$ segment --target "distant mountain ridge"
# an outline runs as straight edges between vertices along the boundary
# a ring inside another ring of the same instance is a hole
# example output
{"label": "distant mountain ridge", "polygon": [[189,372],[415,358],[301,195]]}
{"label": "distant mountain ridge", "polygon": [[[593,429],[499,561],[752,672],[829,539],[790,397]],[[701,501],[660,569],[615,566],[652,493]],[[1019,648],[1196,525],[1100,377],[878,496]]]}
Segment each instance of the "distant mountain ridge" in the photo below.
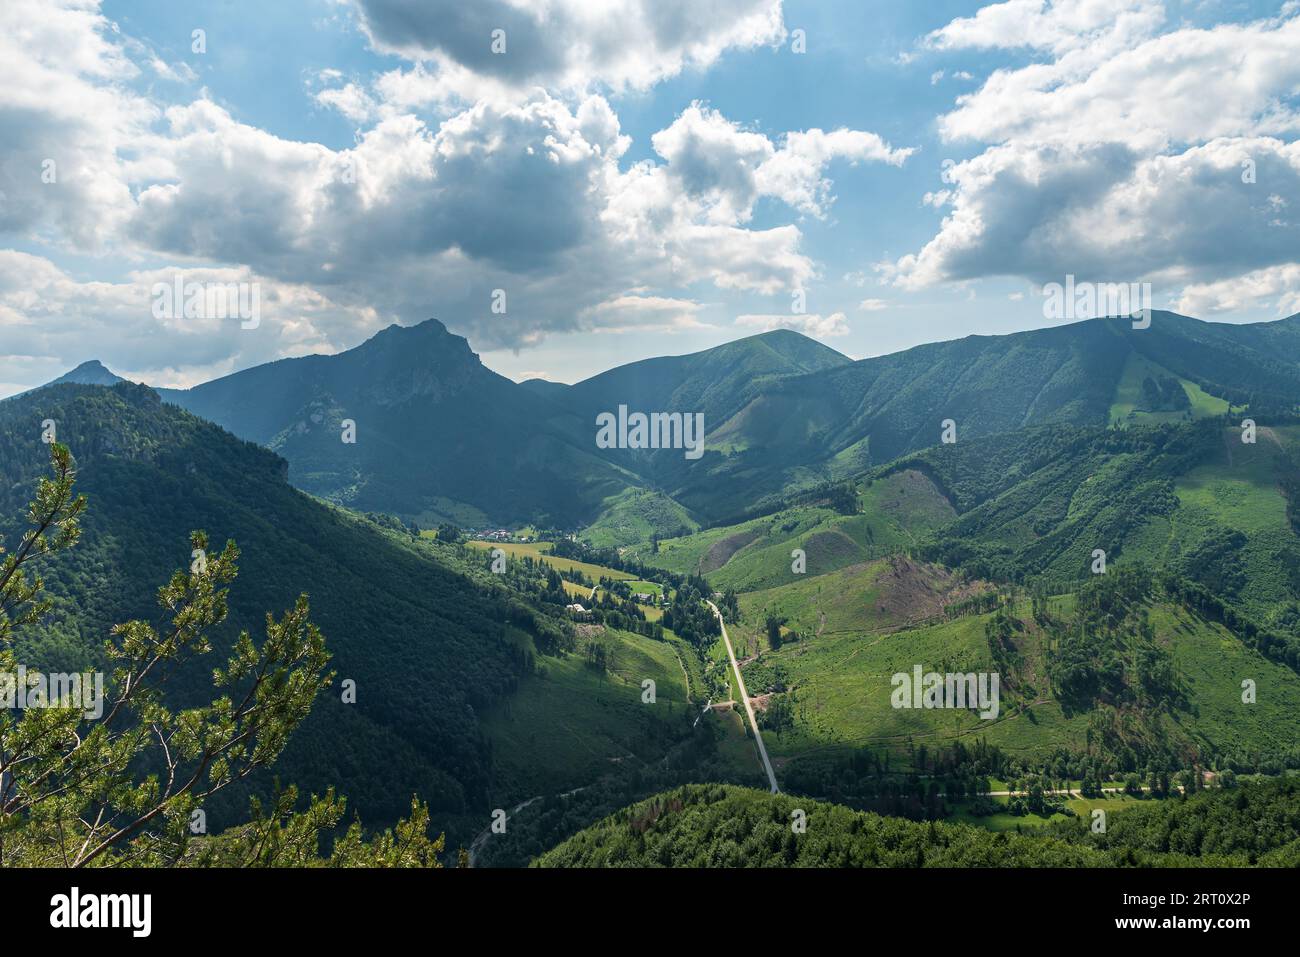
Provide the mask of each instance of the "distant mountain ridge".
{"label": "distant mountain ridge", "polygon": [[[577,523],[632,480],[600,459],[576,419],[483,366],[464,338],[450,334],[440,322],[430,320],[413,327],[390,326],[356,348],[334,355],[287,359],[248,369],[189,389],[164,391],[164,398],[245,438],[273,449],[290,462],[290,480],[305,490],[360,509],[386,511],[427,524],[448,520],[464,525],[531,521],[563,527]],[[344,442],[344,422],[355,424],[355,443]]]}
{"label": "distant mountain ridge", "polygon": [[701,469],[661,478],[675,499],[698,513],[718,513],[717,488],[753,503],[793,485],[854,475],[908,453],[940,443],[945,420],[952,420],[958,441],[1041,424],[1108,425],[1128,410],[1123,401],[1130,389],[1140,393],[1141,376],[1150,370],[1177,378],[1197,400],[1187,414],[1196,417],[1250,404],[1251,408],[1294,408],[1300,401],[1300,317],[1253,325],[1213,324],[1157,310],[1148,329],[1134,329],[1128,319],[1098,319],[1001,336],[976,336],[925,345],[821,372],[785,378],[764,385],[731,419],[710,430],[708,446],[731,454],[705,456]]}
{"label": "distant mountain ridge", "polygon": [[[1289,408],[1300,402],[1300,317],[1246,325],[1211,323],[1156,310],[1149,328],[1135,330],[1128,319],[1099,319],[999,336],[972,336],[856,361],[789,329],[752,336],[689,355],[659,357],[622,365],[570,386],[538,379],[517,384],[485,368],[467,342],[434,319],[409,327],[391,326],[352,350],[267,363],[185,390],[159,390],[165,399],[276,451],[290,462],[290,480],[305,490],[355,507],[386,511],[425,523],[447,520],[469,525],[523,523],[582,528],[634,494],[678,503],[671,522],[727,520],[790,489],[846,477],[939,442],[944,420],[953,421],[958,439],[996,434],[1038,424],[1106,425],[1133,416],[1197,417],[1238,407]],[[598,448],[594,440],[596,416],[623,405],[634,411],[702,411],[709,449],[697,463],[674,451]],[[85,363],[68,375],[113,376],[97,363]],[[340,440],[344,420],[356,423],[357,443]],[[1181,385],[1188,401],[1166,401]],[[1142,397],[1166,395],[1157,409]]]}
{"label": "distant mountain ridge", "polygon": [[[428,525],[444,520],[466,525],[535,523],[543,526],[578,527],[595,520],[613,502],[654,483],[642,474],[648,463],[596,447],[593,405],[610,412],[622,403],[654,410],[694,410],[701,405],[719,422],[764,381],[846,365],[850,359],[797,333],[783,331],[761,334],[687,356],[658,358],[624,366],[573,386],[538,381],[519,385],[484,367],[465,339],[451,334],[441,322],[431,319],[414,326],[390,326],[355,348],[336,355],[285,359],[238,372],[186,390],[159,389],[164,399],[282,455],[290,464],[290,481],[307,491],[363,510],[387,511]],[[355,423],[356,443],[342,442],[343,423]]]}
{"label": "distant mountain ridge", "polygon": [[637,410],[686,410],[702,412],[709,422],[720,423],[741,407],[764,383],[787,376],[811,374],[850,365],[853,360],[832,349],[791,330],[776,330],[687,355],[658,357],[622,365],[562,389],[534,388],[586,417],[595,410],[609,411],[621,404]]}

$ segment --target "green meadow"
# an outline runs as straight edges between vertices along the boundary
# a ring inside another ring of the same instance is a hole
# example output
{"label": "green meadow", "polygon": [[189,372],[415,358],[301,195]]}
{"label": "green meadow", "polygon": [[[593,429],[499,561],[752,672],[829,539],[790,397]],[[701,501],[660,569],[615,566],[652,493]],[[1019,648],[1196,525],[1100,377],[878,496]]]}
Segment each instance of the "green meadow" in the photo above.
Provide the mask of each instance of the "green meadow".
{"label": "green meadow", "polygon": [[[992,615],[974,615],[903,630],[887,630],[873,608],[876,600],[861,601],[829,582],[811,581],[741,598],[745,621],[734,629],[741,641],[763,646],[762,654],[744,667],[751,694],[760,695],[771,676],[781,673],[794,703],[794,728],[765,736],[771,753],[786,758],[823,750],[878,745],[903,753],[906,743],[942,742],[979,736],[1015,758],[1045,758],[1058,749],[1086,749],[1090,713],[1065,714],[1047,678],[1048,638],[1032,625],[1025,602],[1017,606],[1016,614],[1026,626],[1015,639],[1021,661],[1014,675],[1001,675],[999,716],[987,721],[966,710],[893,708],[891,676],[921,664],[926,671],[962,673],[995,671],[984,630]],[[1300,738],[1300,675],[1250,649],[1218,624],[1201,619],[1180,607],[1156,602],[1147,608],[1157,641],[1170,650],[1187,695],[1188,708],[1146,716],[1152,733],[1191,749],[1208,748],[1219,754],[1247,754],[1251,748],[1284,750]],[[805,637],[772,651],[759,636],[760,612],[777,608]],[[1258,701],[1248,705],[1241,701],[1243,679],[1256,682]]]}
{"label": "green meadow", "polygon": [[928,479],[912,469],[866,483],[859,493],[859,514],[843,516],[830,508],[812,505],[793,507],[762,518],[660,542],[657,554],[644,547],[634,552],[643,563],[681,574],[704,573],[715,588],[751,591],[777,586],[793,580],[794,549],[804,552],[805,576],[812,577],[906,548],[953,517],[953,509]]}
{"label": "green meadow", "polygon": [[[956,802],[952,815],[948,816],[949,821],[968,824],[996,832],[1011,831],[1041,827],[1047,824],[1069,820],[1071,816],[1058,812],[1045,817],[1035,814],[1015,815],[1005,811],[987,815],[972,814],[970,810],[971,801]],[[1108,793],[1100,798],[1071,797],[1065,800],[1065,805],[1073,812],[1075,817],[1091,822],[1093,809],[1105,810],[1107,817],[1152,802],[1152,798],[1138,798],[1121,793]],[[1010,797],[996,795],[989,800],[1004,806],[1009,803]]]}
{"label": "green meadow", "polygon": [[[1128,357],[1109,411],[1109,420],[1112,424],[1125,425],[1132,423],[1151,424],[1181,421],[1188,417],[1195,419],[1226,414],[1230,409],[1229,403],[1207,393],[1194,383],[1176,376],[1162,367],[1133,351]],[[1184,411],[1148,411],[1143,408],[1142,385],[1147,377],[1156,378],[1163,377],[1177,379],[1189,401],[1189,407]]]}
{"label": "green meadow", "polygon": [[[562,791],[589,783],[618,764],[636,765],[659,760],[670,745],[688,732],[695,708],[688,702],[687,679],[675,644],[604,628],[594,638],[606,646],[608,670],[602,673],[588,663],[582,649],[561,657],[539,656],[534,674],[522,678],[516,695],[489,710],[482,722],[492,745],[496,772],[492,791],[503,800],[525,799],[535,794]],[[655,704],[642,703],[642,681],[655,681]]]}
{"label": "green meadow", "polygon": [[699,526],[686,509],[662,493],[642,489],[628,488],[603,503],[599,519],[581,531],[581,537],[597,548],[621,547],[649,541],[653,535],[670,536],[695,531]]}
{"label": "green meadow", "polygon": [[548,542],[516,543],[503,543],[475,540],[466,543],[473,547],[488,551],[498,548],[502,550],[509,556],[515,558],[528,557],[551,566],[562,574],[577,571],[596,582],[602,577],[616,580],[630,580],[636,578],[632,574],[603,566],[550,554],[553,545]]}

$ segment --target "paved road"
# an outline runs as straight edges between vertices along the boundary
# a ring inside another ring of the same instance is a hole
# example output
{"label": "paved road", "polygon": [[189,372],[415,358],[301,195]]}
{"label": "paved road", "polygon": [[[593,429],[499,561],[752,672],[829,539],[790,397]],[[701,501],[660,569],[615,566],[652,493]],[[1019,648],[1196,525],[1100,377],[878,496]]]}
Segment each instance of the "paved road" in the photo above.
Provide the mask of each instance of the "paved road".
{"label": "paved road", "polygon": [[779,793],[779,789],[773,768],[763,742],[756,720],[753,708],[746,690],[738,663],[728,636],[725,624],[718,609],[711,601],[707,601],[718,620],[726,649],[735,674],[739,692],[745,707],[763,765],[770,783],[771,793]]}

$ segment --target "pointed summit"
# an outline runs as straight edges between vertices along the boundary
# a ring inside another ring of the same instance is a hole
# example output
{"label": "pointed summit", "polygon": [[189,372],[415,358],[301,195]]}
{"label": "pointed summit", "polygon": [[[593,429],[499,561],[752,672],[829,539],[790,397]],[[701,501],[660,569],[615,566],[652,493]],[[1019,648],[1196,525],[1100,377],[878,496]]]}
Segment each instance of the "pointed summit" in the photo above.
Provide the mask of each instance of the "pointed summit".
{"label": "pointed summit", "polygon": [[68,372],[46,384],[52,385],[69,383],[87,385],[112,385],[126,380],[112,372],[97,359],[91,359],[80,364]]}

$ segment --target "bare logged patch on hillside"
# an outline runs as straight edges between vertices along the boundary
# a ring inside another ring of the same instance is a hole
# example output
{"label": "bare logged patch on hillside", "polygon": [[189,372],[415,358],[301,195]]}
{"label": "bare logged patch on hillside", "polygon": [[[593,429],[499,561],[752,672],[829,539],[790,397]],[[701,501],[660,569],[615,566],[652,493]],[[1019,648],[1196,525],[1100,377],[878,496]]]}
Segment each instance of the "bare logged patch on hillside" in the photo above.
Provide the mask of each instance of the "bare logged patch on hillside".
{"label": "bare logged patch on hillside", "polygon": [[765,534],[765,529],[757,528],[735,533],[711,545],[700,561],[700,571],[703,575],[717,570],[727,563],[735,553]]}
{"label": "bare logged patch on hillside", "polygon": [[876,611],[885,619],[902,625],[940,616],[948,605],[958,603],[987,590],[987,583],[976,581],[963,582],[958,574],[943,567],[916,561],[904,554],[886,559],[887,566],[875,580],[879,590]]}

